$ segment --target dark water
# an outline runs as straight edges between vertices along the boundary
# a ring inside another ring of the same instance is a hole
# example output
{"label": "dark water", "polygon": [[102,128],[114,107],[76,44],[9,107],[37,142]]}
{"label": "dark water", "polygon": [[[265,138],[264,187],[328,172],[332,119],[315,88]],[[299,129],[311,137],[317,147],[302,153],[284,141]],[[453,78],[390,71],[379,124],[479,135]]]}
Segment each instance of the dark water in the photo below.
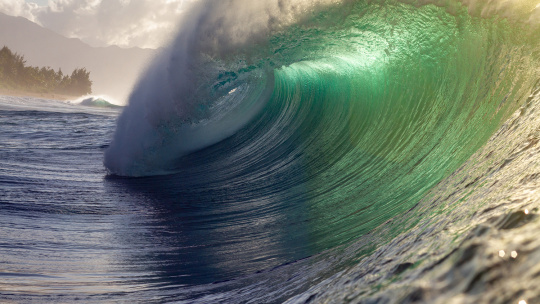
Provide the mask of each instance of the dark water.
{"label": "dark water", "polygon": [[[305,225],[302,213],[290,214],[282,201],[249,201],[242,186],[230,181],[207,176],[192,168],[190,176],[178,175],[143,178],[124,178],[109,176],[102,164],[103,153],[112,136],[118,111],[63,104],[59,102],[4,97],[0,117],[1,132],[0,221],[2,267],[0,271],[2,298],[17,301],[108,301],[127,299],[139,301],[157,300],[173,296],[180,299],[231,288],[207,285],[199,290],[193,286],[238,278],[313,255],[306,247],[308,240],[302,240]],[[216,185],[214,189],[202,185]]]}
{"label": "dark water", "polygon": [[[539,296],[535,277],[540,245],[535,240],[538,165],[535,160],[540,134],[537,127],[539,41],[534,2],[524,2],[508,12],[483,4],[476,10],[451,1],[443,5],[415,5],[393,1],[324,3],[305,7],[303,1],[284,3],[274,12],[271,0],[256,4],[230,0],[211,6],[204,1],[193,9],[177,39],[141,79],[125,109],[111,108],[101,101],[88,106],[26,98],[0,97],[0,299],[15,302],[178,302],[182,303],[365,302],[399,303],[421,301],[469,303],[488,302],[510,303]],[[246,33],[233,25],[248,20],[256,30]],[[257,29],[260,16],[275,20]],[[506,274],[521,283],[503,285]],[[246,11],[230,9],[243,4]],[[239,35],[228,36],[228,28]]]}

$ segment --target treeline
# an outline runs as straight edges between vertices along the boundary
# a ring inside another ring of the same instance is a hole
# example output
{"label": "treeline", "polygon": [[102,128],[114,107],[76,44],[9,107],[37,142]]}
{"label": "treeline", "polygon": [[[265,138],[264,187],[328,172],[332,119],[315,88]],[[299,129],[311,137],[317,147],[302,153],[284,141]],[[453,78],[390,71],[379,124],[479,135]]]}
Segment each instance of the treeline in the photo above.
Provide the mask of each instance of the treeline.
{"label": "treeline", "polygon": [[49,67],[40,67],[26,66],[26,62],[23,55],[12,52],[8,47],[4,46],[0,51],[0,89],[5,89],[26,91],[36,93],[52,93],[76,96],[86,95],[92,93],[92,82],[90,79],[90,73],[84,68],[75,69],[70,75],[64,75],[61,69],[55,70]]}

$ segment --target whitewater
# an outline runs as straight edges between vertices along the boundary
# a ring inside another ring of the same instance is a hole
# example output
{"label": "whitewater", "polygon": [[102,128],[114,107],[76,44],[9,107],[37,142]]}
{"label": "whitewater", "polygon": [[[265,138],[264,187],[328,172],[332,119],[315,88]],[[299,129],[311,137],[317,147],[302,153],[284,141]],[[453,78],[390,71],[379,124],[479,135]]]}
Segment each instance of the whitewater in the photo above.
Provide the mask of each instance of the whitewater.
{"label": "whitewater", "polygon": [[98,97],[69,103],[0,95],[0,300],[7,302],[284,303],[539,303],[540,243],[537,238],[540,171],[540,1],[356,1],[352,0],[284,1],[202,0],[187,8],[175,38],[142,74],[125,107],[117,107]]}

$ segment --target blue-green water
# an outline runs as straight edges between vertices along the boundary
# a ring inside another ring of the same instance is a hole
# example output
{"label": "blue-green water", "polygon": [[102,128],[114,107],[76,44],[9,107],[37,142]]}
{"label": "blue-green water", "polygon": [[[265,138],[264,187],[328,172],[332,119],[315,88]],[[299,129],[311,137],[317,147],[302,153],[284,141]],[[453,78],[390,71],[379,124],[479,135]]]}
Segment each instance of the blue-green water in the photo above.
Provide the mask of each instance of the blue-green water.
{"label": "blue-green water", "polygon": [[[0,298],[11,301],[154,302],[204,303],[409,302],[508,303],[539,298],[536,278],[540,244],[535,240],[538,175],[538,119],[540,42],[537,1],[479,3],[394,1],[255,1],[223,0],[195,2],[181,21],[178,36],[141,77],[125,108],[83,106],[3,96],[0,102],[0,183],[1,233]],[[519,283],[505,284],[506,274]]]}
{"label": "blue-green water", "polygon": [[[469,13],[467,7],[454,2],[445,6],[404,4],[396,1],[349,1],[335,5],[324,6],[298,15],[293,23],[274,28],[269,25],[258,33],[237,33],[232,38],[220,26],[231,21],[226,18],[245,18],[229,11],[216,13],[216,8],[203,7],[199,27],[188,33],[182,32],[164,62],[159,62],[134,92],[129,107],[120,118],[116,136],[106,155],[105,164],[113,174],[138,176],[173,173],[203,180],[193,188],[199,191],[227,191],[239,205],[264,202],[263,207],[294,215],[284,221],[286,228],[304,223],[285,237],[299,248],[293,250],[310,255],[357,238],[385,221],[414,207],[427,191],[455,170],[484,144],[505,119],[523,103],[537,79],[538,49],[539,33],[518,20],[504,19],[495,14],[484,18]],[[169,95],[162,94],[164,82]],[[256,24],[257,16],[247,19]]]}

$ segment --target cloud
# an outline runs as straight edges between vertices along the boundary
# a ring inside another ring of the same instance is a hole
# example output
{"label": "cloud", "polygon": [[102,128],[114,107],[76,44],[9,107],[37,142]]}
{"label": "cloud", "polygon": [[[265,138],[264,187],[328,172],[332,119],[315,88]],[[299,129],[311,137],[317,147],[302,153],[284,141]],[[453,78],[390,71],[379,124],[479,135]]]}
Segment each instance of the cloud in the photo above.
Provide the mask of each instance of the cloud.
{"label": "cloud", "polygon": [[34,3],[27,3],[23,0],[0,0],[0,11],[9,15],[17,16],[21,16],[35,22],[35,17],[34,19],[33,12],[38,9],[38,5]]}
{"label": "cloud", "polygon": [[78,38],[94,46],[118,45],[124,47],[134,47],[132,46],[155,48],[161,46],[170,39],[175,32],[177,23],[182,12],[183,0],[49,0],[48,6],[40,7],[35,4],[27,3],[22,0],[0,0],[0,11],[11,15],[22,16],[43,26],[68,37]]}

